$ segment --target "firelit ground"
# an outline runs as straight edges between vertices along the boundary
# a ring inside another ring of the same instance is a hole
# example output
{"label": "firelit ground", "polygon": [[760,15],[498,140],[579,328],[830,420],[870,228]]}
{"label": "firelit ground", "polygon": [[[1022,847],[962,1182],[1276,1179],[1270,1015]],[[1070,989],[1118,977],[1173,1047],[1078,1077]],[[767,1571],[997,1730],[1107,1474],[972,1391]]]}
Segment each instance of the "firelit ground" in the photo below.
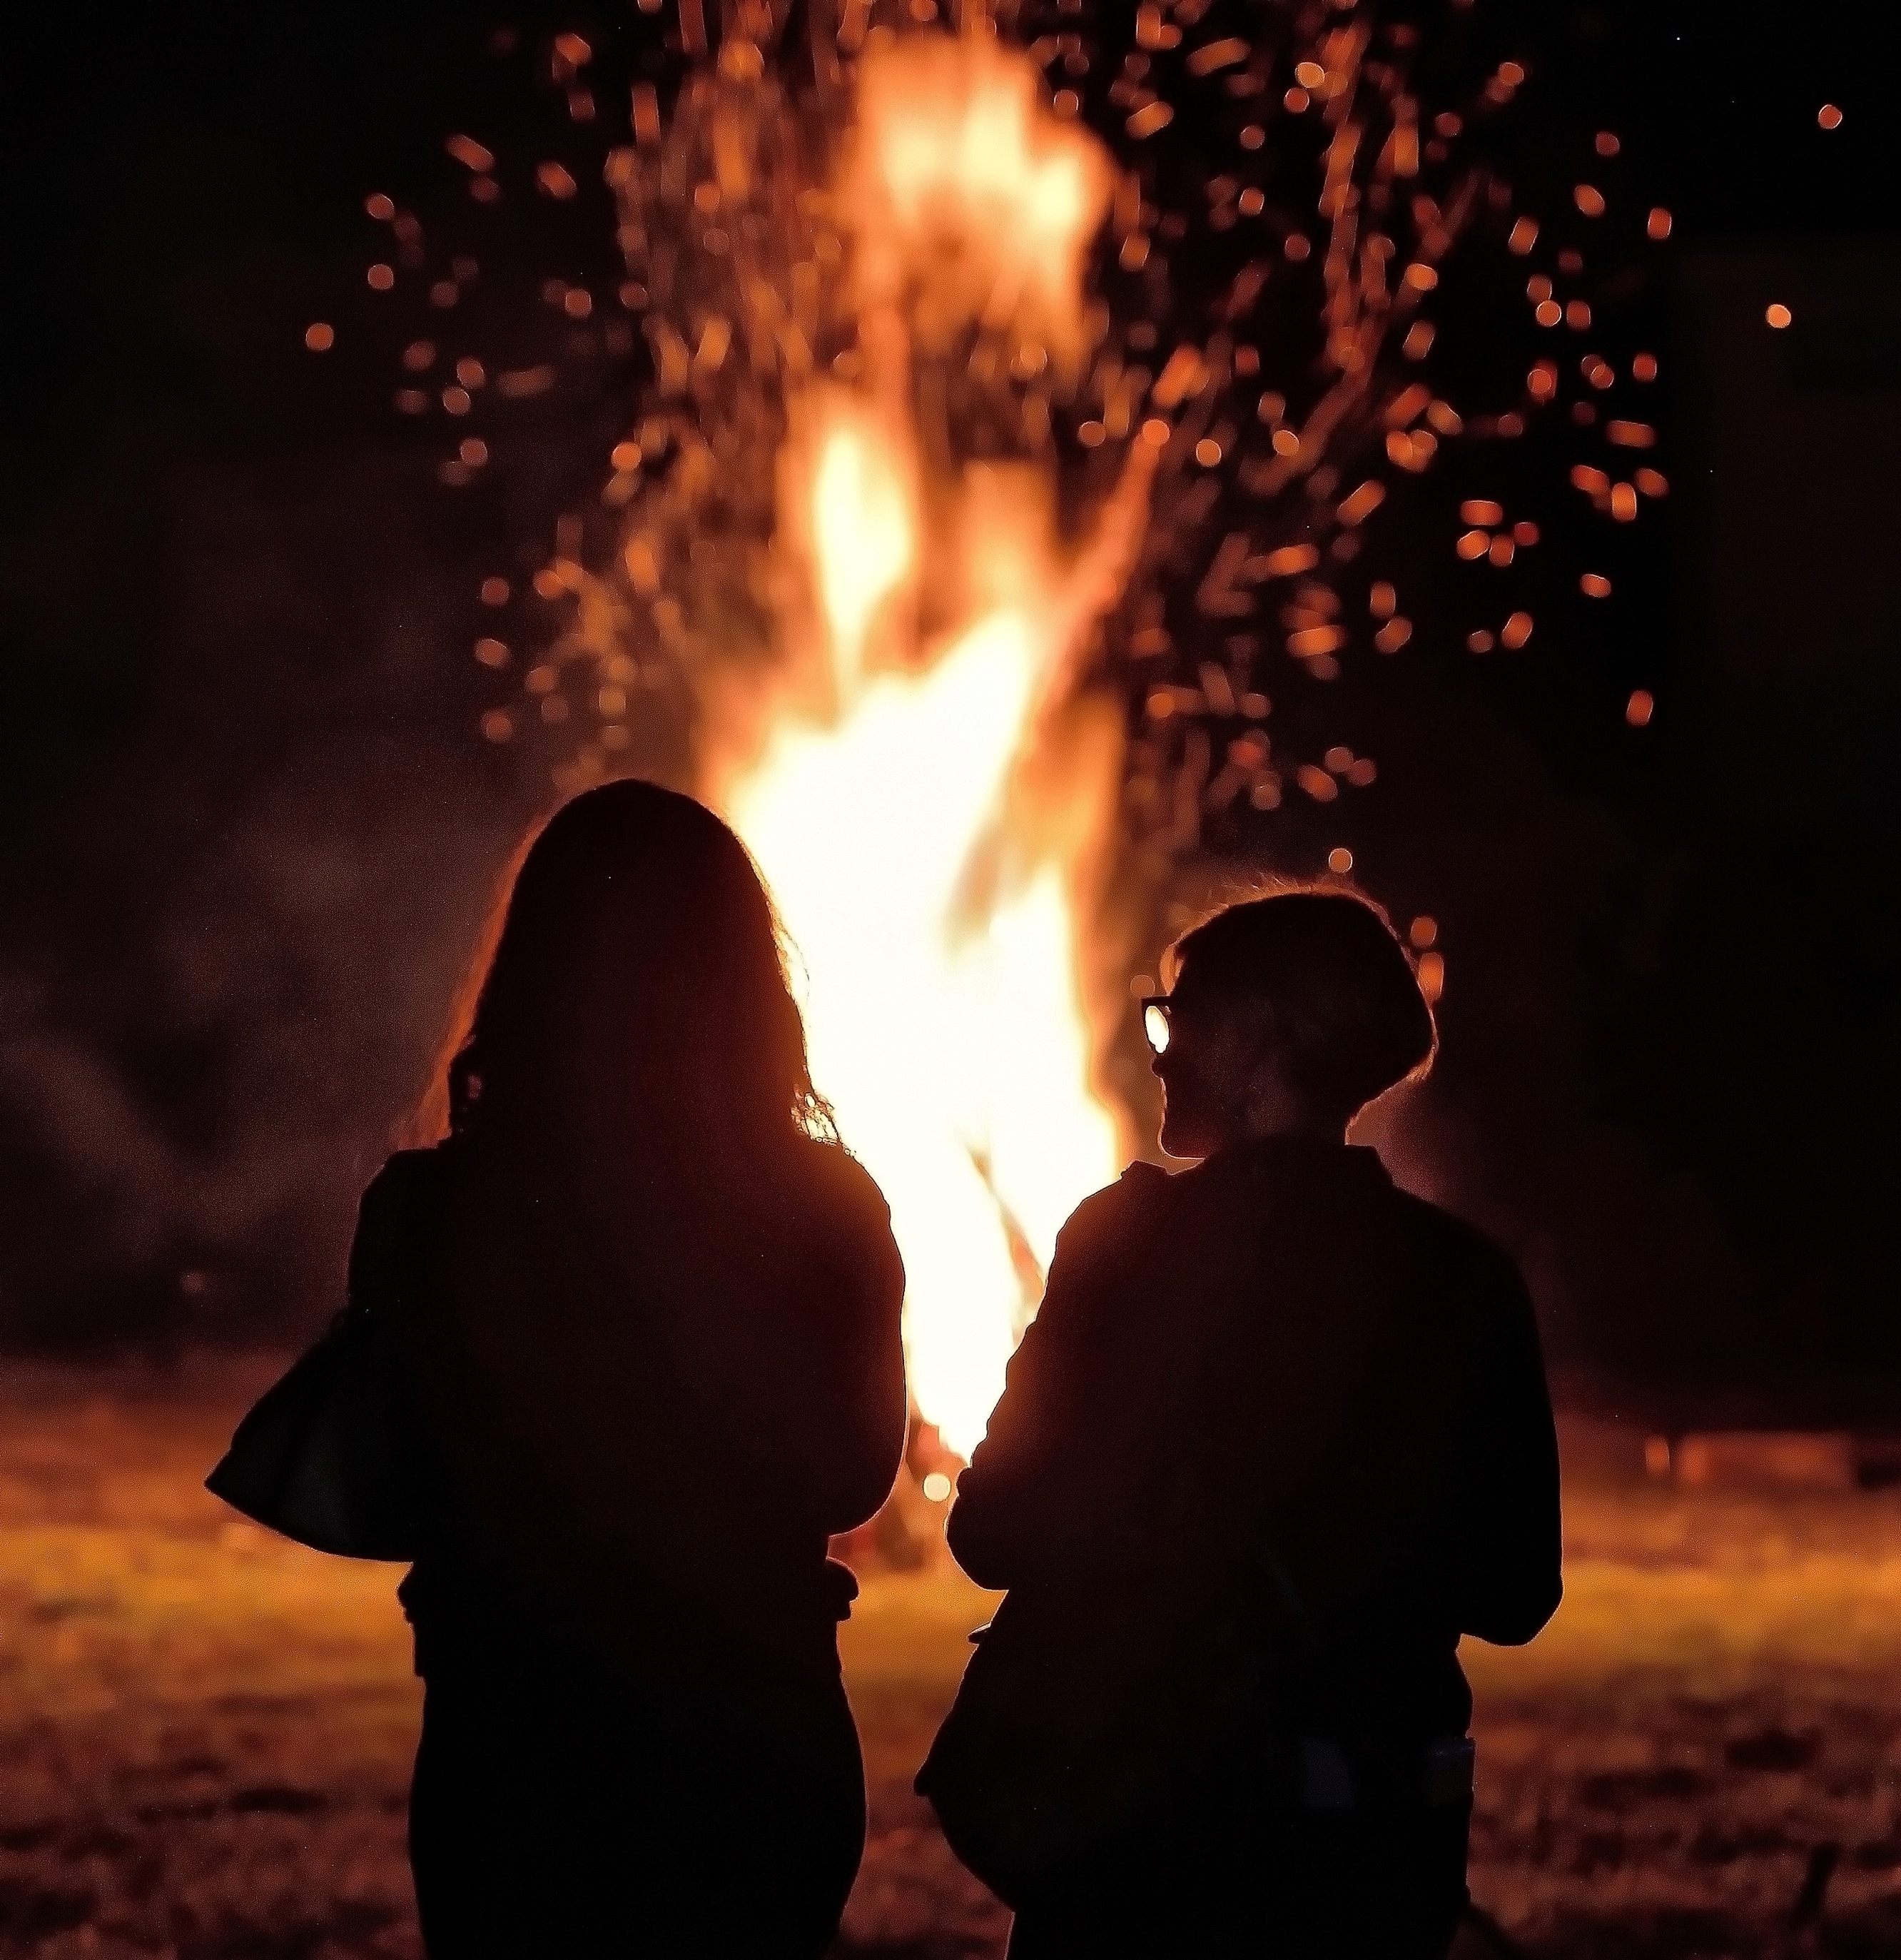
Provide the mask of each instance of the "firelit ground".
{"label": "firelit ground", "polygon": [[[260,1372],[210,1366],[145,1379],[10,1370],[0,1397],[0,1955],[285,1960],[419,1955],[403,1847],[405,1793],[420,1701],[389,1569],[322,1559],[236,1522],[199,1488]],[[1775,1499],[1580,1478],[1568,1492],[1568,1599],[1553,1625],[1527,1651],[1470,1650],[1481,1755],[1472,1888],[1511,1937],[1541,1960],[1901,1953],[1901,1497],[1892,1494]],[[943,1960],[1000,1952],[1007,1915],[958,1867],[908,1785],[990,1601],[944,1568],[870,1579],[844,1641],[873,1785],[873,1834],[841,1943],[854,1960]],[[1792,1933],[1788,1917],[1820,1849],[1838,1847],[1819,1921]]]}

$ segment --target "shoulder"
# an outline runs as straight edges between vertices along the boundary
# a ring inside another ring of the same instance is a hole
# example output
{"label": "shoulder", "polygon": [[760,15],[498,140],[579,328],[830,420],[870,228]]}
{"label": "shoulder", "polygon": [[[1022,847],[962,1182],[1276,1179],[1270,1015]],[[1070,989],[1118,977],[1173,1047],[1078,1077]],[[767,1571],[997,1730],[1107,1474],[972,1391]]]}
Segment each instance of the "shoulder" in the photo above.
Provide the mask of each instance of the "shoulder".
{"label": "shoulder", "polygon": [[386,1161],[363,1192],[350,1258],[351,1293],[359,1298],[389,1281],[396,1268],[431,1236],[440,1222],[448,1183],[449,1159],[440,1147],[399,1151]]}
{"label": "shoulder", "polygon": [[1074,1254],[1114,1248],[1143,1229],[1157,1214],[1175,1182],[1169,1173],[1143,1160],[1129,1165],[1115,1183],[1101,1188],[1082,1200],[1062,1228],[1057,1238],[1057,1252]]}
{"label": "shoulder", "polygon": [[1470,1222],[1429,1201],[1395,1188],[1394,1198],[1421,1252],[1445,1281],[1482,1297],[1496,1311],[1530,1310],[1529,1295],[1515,1259],[1499,1242]]}
{"label": "shoulder", "polygon": [[842,1145],[815,1140],[801,1140],[796,1147],[795,1180],[804,1200],[829,1220],[844,1225],[885,1231],[889,1230],[890,1208],[882,1191],[866,1167]]}
{"label": "shoulder", "polygon": [[373,1177],[362,1195],[361,1208],[365,1213],[399,1208],[427,1192],[432,1193],[441,1188],[448,1164],[447,1153],[440,1145],[399,1150],[389,1157]]}
{"label": "shoulder", "polygon": [[881,1188],[863,1164],[841,1145],[812,1140],[800,1142],[796,1160],[796,1201],[806,1214],[805,1223],[794,1233],[803,1242],[830,1247],[829,1256],[864,1271],[879,1291],[902,1287],[902,1266],[892,1227],[890,1206]]}

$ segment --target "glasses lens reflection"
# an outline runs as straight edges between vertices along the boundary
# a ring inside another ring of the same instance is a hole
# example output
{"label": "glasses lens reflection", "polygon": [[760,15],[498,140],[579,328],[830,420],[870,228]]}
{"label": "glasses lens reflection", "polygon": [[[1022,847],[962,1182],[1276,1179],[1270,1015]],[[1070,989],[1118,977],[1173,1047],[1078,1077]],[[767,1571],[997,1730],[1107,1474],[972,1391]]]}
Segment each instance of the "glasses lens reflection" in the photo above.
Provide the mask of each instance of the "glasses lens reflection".
{"label": "glasses lens reflection", "polygon": [[1171,1029],[1168,1012],[1165,1006],[1157,1002],[1150,1002],[1145,1006],[1143,1012],[1144,1032],[1152,1052],[1159,1055],[1165,1052],[1170,1044]]}

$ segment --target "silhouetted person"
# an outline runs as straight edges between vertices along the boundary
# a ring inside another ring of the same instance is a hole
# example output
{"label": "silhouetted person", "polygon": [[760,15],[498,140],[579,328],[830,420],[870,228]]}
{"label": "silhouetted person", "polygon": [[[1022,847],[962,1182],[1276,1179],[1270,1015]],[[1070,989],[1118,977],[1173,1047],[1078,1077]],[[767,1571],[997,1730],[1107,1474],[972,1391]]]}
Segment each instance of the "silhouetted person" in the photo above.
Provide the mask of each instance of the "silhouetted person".
{"label": "silhouetted person", "polygon": [[1435,1032],[1409,961],[1378,912],[1343,892],[1299,890],[1230,908],[1179,942],[1173,991],[1144,1007],[1166,1102],[1163,1150],[1200,1163],[1174,1177],[1143,1163],[1079,1208],[1060,1237],[1042,1308],[1010,1366],[1007,1387],[960,1485],[948,1533],[956,1559],[981,1586],[1012,1591],[995,1635],[1050,1650],[1011,1656],[1016,1677],[1057,1686],[1095,1638],[1148,1644],[1153,1691],[1102,1692],[1073,1755],[1114,1768],[1121,1737],[1199,1709],[1213,1733],[1183,1717],[1179,1760],[1134,1776],[1141,1797],[1019,1898],[1012,1958],[1235,1954],[1426,1960],[1445,1952],[1463,1908],[1470,1803],[1469,1691],[1454,1651],[1462,1634],[1518,1644],[1543,1625],[1560,1598],[1558,1479],[1553,1427],[1531,1305],[1510,1259],[1470,1227],[1395,1188],[1375,1152],[1344,1143],[1361,1106],[1429,1063]]}
{"label": "silhouetted person", "polygon": [[856,1588],[826,1541],[873,1513],[895,1480],[904,1427],[900,1260],[877,1188],[839,1144],[811,1080],[771,903],[742,845],[697,803],[650,784],[624,781],[581,795],[553,817],[523,861],[467,1029],[445,1071],[446,1140],[393,1159],[364,1198],[352,1285],[396,1316],[415,1370],[426,1494],[418,1555],[402,1588],[427,1696],[411,1806],[411,1850],[424,1936],[433,1960],[484,1955],[819,1956],[829,1944],[863,1851],[863,1762],[840,1679],[835,1632]]}

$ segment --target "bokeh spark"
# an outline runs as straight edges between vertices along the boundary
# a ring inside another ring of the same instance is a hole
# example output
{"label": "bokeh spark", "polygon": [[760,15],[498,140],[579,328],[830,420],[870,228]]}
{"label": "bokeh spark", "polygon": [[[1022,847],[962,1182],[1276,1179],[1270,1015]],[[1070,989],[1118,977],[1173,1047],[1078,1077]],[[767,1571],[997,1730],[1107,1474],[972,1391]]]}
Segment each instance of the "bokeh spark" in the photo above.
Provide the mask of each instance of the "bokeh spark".
{"label": "bokeh spark", "polygon": [[[480,254],[431,248],[419,220],[380,192],[365,208],[387,235],[366,280],[412,310],[398,409],[444,418],[452,488],[545,468],[548,441],[513,410],[558,402],[580,373],[608,422],[590,500],[562,514],[526,594],[491,575],[475,656],[519,693],[485,713],[491,741],[549,729],[561,791],[631,767],[670,769],[729,815],[761,861],[803,955],[815,1074],[888,1195],[913,1276],[909,1339],[919,1401],[959,1452],[978,1437],[1068,1209],[1114,1172],[1117,1114],[1099,1091],[1103,1055],[1123,1031],[1126,951],[1105,898],[1296,797],[1321,809],[1374,784],[1378,763],[1339,737],[1327,686],[1356,664],[1407,651],[1517,657],[1533,643],[1554,545],[1545,490],[1517,460],[1533,420],[1563,409],[1580,445],[1566,489],[1616,527],[1664,493],[1654,422],[1626,399],[1657,378],[1654,355],[1608,356],[1582,242],[1670,229],[1617,186],[1618,137],[1599,131],[1559,212],[1526,209],[1502,163],[1531,57],[1489,48],[1460,6],[1419,21],[1365,7],[1179,0],[1124,14],[1040,0],[939,20],[933,0],[849,0],[838,11],[685,1],[648,36],[561,33],[532,52],[565,117],[537,154],[510,158],[466,131],[447,139],[478,218],[528,204],[566,267],[541,285],[539,331],[502,322],[497,347],[449,335],[479,290]],[[1610,594],[1596,562],[1571,574],[1582,597]],[[1436,947],[1419,964],[1435,996],[1446,972]],[[1337,842],[1324,861],[1343,878],[1356,861]]]}

